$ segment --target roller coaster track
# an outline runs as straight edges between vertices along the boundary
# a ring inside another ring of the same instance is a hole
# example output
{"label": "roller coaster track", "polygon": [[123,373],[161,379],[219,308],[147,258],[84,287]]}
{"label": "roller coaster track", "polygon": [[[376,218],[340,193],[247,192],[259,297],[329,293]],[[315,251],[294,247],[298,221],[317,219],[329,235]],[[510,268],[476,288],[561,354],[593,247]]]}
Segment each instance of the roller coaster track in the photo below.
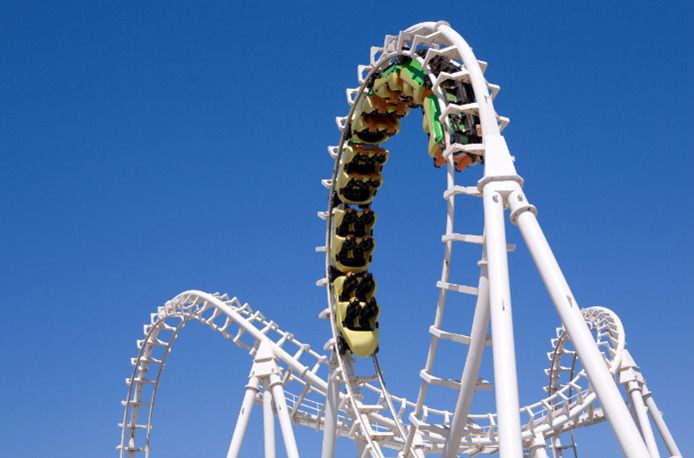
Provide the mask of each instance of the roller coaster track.
{"label": "roller coaster track", "polygon": [[[497,453],[501,456],[561,457],[567,448],[576,453],[572,430],[608,420],[626,457],[659,456],[645,412],[649,412],[672,457],[680,455],[625,344],[623,325],[612,311],[599,307],[579,309],[537,224],[535,208],[526,199],[501,132],[509,120],[496,114],[491,102],[500,89],[483,78],[486,63],[477,60],[463,39],[444,22],[419,24],[386,39],[383,46],[371,48],[370,64],[358,67],[359,88],[347,90],[349,113],[336,121],[341,134],[339,145],[328,149],[335,162],[332,176],[322,181],[330,194],[329,208],[318,215],[326,221],[326,245],[317,249],[326,255],[326,274],[317,284],[326,287],[328,306],[319,316],[329,320],[332,334],[321,355],[237,298],[187,290],[159,308],[145,327],[128,385],[120,446],[120,457],[150,456],[150,437],[155,401],[164,365],[173,342],[185,324],[193,319],[222,334],[253,357],[250,380],[228,456],[238,456],[252,404],[264,405],[264,414],[279,417],[288,457],[299,456],[290,423],[323,430],[323,457],[334,457],[337,436],[355,440],[359,457],[384,457],[389,449],[401,457],[422,457],[432,453],[447,457]],[[368,270],[374,246],[371,204],[383,180],[380,174],[389,154],[379,145],[397,132],[400,118],[419,105],[424,113],[424,129],[429,135],[428,151],[437,166],[445,166],[447,207],[444,257],[434,321],[429,329],[431,339],[417,398],[414,402],[388,393],[376,354],[378,346],[378,306]],[[506,255],[515,248],[505,242],[503,212],[509,208],[511,222],[519,226],[562,321],[548,356],[546,398],[521,408],[518,401]],[[450,281],[453,242],[480,245],[479,278],[475,287]],[[474,297],[475,311],[469,335],[452,332],[444,327],[444,308],[449,291]],[[481,235],[454,231],[455,198],[463,196],[483,199],[485,225]],[[440,339],[468,346],[460,381],[432,374]],[[495,390],[498,412],[479,415],[469,413],[472,396],[479,390]],[[431,384],[457,393],[456,405],[450,410],[429,407],[425,402]],[[486,346],[493,347],[495,387],[479,376],[482,353]],[[456,184],[458,172],[477,164],[484,164],[484,177],[474,185]],[[358,374],[353,355],[373,358],[373,373]],[[274,456],[274,439],[266,443],[266,456]],[[626,388],[629,407],[623,400],[618,383]],[[355,226],[354,215],[371,221]]]}
{"label": "roller coaster track", "polygon": [[[149,457],[149,442],[156,396],[165,362],[174,341],[185,324],[194,319],[218,332],[252,355],[256,355],[263,341],[268,340],[281,363],[281,377],[284,387],[297,387],[296,393],[284,392],[293,423],[321,430],[325,422],[325,400],[328,382],[317,375],[320,370],[328,367],[328,357],[317,353],[246,304],[242,305],[238,299],[188,290],[168,302],[151,315],[151,323],[144,326],[145,339],[138,341],[139,354],[132,360],[133,374],[127,381],[129,388],[122,428],[121,456],[133,456],[140,451]],[[547,440],[566,431],[604,421],[602,410],[594,405],[596,397],[582,371],[566,381],[561,380],[565,372],[575,365],[575,352],[567,348],[568,341],[564,328],[557,328],[557,338],[552,339],[552,350],[548,354],[550,360],[548,398],[520,409],[524,416],[523,437],[527,443],[541,433]],[[340,393],[337,434],[354,439],[362,435],[357,431],[359,415],[363,415],[373,431],[385,439],[380,444],[387,449],[402,450],[403,441],[394,440],[398,430],[395,422],[358,403],[358,415],[349,407],[351,401],[347,395]],[[622,326],[615,314],[603,307],[584,309],[583,315],[596,334],[598,344],[604,349],[606,363],[614,374],[619,370],[625,342]],[[469,432],[457,452],[472,455],[498,452],[496,414],[470,415]],[[427,453],[441,451],[453,412],[425,407],[425,419],[419,423]],[[394,396],[394,401],[400,408],[399,418],[406,411],[412,412],[416,404]],[[364,390],[373,397],[383,400],[384,393],[381,388],[369,383],[363,383]],[[262,397],[259,393],[254,401],[262,405]]]}

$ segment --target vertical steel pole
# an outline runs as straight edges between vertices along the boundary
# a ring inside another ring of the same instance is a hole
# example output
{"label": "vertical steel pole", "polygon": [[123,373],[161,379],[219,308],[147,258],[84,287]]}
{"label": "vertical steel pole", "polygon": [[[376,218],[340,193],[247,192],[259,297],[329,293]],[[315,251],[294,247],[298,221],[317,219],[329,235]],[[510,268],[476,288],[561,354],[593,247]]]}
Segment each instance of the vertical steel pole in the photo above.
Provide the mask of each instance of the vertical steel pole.
{"label": "vertical steel pole", "polygon": [[265,379],[263,383],[263,404],[264,444],[265,458],[275,458],[276,454],[274,416],[272,404],[273,400],[272,397],[272,393],[269,387],[269,380]]}
{"label": "vertical steel pole", "polygon": [[278,417],[287,455],[288,458],[299,458],[299,455],[286,402],[284,395],[283,387],[280,376],[274,373],[269,376],[270,380],[270,386],[272,390],[273,398]]}
{"label": "vertical steel pole", "polygon": [[339,403],[339,391],[340,383],[337,377],[337,373],[338,365],[336,352],[333,350],[331,353],[331,359],[329,364],[330,368],[328,378],[328,387],[326,397],[325,419],[323,427],[323,438],[321,458],[333,458],[335,453],[335,446],[337,426],[337,418]]}
{"label": "vertical steel pole", "polygon": [[652,394],[644,384],[642,389],[644,394],[646,405],[648,408],[649,413],[655,424],[657,429],[667,448],[669,453],[674,457],[681,457],[681,453],[678,448],[668,428],[663,419],[661,414],[656,405],[653,399]]}
{"label": "vertical steel pole", "polygon": [[504,220],[504,197],[497,189],[498,182],[488,182],[483,189],[483,199],[485,222],[485,244],[487,251],[489,294],[489,303],[491,319],[495,395],[498,418],[499,450],[499,458],[520,458],[523,454],[520,417],[513,327]]}
{"label": "vertical steel pole", "polygon": [[258,392],[259,380],[257,376],[251,376],[248,385],[246,385],[246,391],[242,405],[235,428],[227,456],[227,458],[237,458],[239,455],[241,447],[249,420],[255,397]]}
{"label": "vertical steel pole", "polygon": [[529,205],[518,184],[515,190],[511,193],[508,200],[511,211],[511,220],[517,224],[563,324],[602,406],[606,417],[626,458],[641,458],[650,456],[633,420],[612,375],[609,371],[566,281],[537,221],[533,207]]}
{"label": "vertical steel pole", "polygon": [[450,427],[450,431],[442,452],[442,458],[455,458],[466,426],[470,407],[476,386],[486,340],[490,314],[489,305],[489,294],[486,247],[484,248],[480,264],[480,277],[478,285],[478,293],[470,337],[470,344],[468,350],[461,380],[461,385]]}

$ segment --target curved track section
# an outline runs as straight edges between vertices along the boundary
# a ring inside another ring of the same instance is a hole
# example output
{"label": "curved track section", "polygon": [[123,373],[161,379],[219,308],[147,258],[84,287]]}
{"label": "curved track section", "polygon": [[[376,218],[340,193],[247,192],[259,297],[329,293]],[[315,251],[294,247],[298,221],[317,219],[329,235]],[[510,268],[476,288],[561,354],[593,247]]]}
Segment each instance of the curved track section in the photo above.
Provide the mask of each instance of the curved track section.
{"label": "curved track section", "polygon": [[[405,440],[408,454],[421,455],[416,449],[427,440],[422,415],[427,388],[431,384],[459,390],[461,383],[431,374],[439,338],[469,345],[471,337],[442,330],[444,308],[448,292],[477,295],[478,288],[449,282],[453,242],[484,244],[484,236],[458,233],[453,229],[455,197],[461,195],[481,196],[476,187],[455,185],[455,175],[469,166],[484,162],[486,135],[498,135],[509,120],[495,114],[491,101],[500,88],[487,82],[482,75],[486,63],[477,61],[461,37],[444,22],[419,24],[395,36],[386,36],[383,47],[372,47],[370,64],[358,66],[359,88],[346,90],[350,113],[336,120],[341,136],[338,146],[328,148],[335,164],[331,178],[322,181],[330,193],[329,210],[318,214],[327,221],[326,238],[326,277],[319,283],[327,287],[331,326],[342,373],[354,373],[351,353],[363,357],[373,355],[378,347],[378,322],[379,306],[375,298],[375,281],[368,271],[375,245],[373,231],[376,215],[371,206],[383,181],[381,173],[390,153],[381,145],[398,132],[401,118],[420,106],[423,113],[423,130],[429,135],[428,152],[437,167],[446,166],[447,187],[444,196],[447,202],[446,231],[442,238],[445,248],[441,279],[436,285],[440,290],[427,363],[421,373],[422,385],[418,399],[409,417],[412,424]],[[347,390],[351,397],[361,389],[348,381]],[[365,437],[370,437],[368,424],[364,423],[362,432]],[[390,397],[383,382],[380,387],[387,401]],[[369,441],[369,445],[379,457],[378,445]],[[383,378],[376,361],[374,365],[379,381]],[[399,425],[400,421],[393,412],[393,420]],[[359,287],[368,282],[369,286],[359,291]],[[404,426],[399,426],[401,437],[405,431]]]}
{"label": "curved track section", "polygon": [[[315,352],[307,345],[296,340],[292,334],[281,330],[276,323],[266,320],[262,313],[253,310],[246,304],[241,304],[237,298],[209,294],[198,291],[187,291],[169,301],[152,314],[150,323],[144,326],[145,339],[137,341],[139,350],[137,357],[132,359],[133,371],[131,377],[126,380],[128,387],[128,397],[123,403],[125,410],[122,426],[121,443],[118,447],[121,457],[131,457],[141,451],[147,458],[150,453],[150,436],[156,396],[165,363],[173,343],[186,323],[195,320],[208,326],[254,356],[263,340],[269,340],[274,352],[282,362],[281,367],[283,386],[297,384],[302,388],[297,390],[299,394],[288,399],[293,420],[300,423],[320,422],[320,410],[316,407],[324,404],[314,401],[325,397],[326,382],[316,374],[327,362],[327,358]],[[349,418],[340,425],[343,432],[349,427]],[[256,401],[261,403],[262,392]]]}
{"label": "curved track section", "polygon": [[[456,232],[453,227],[455,198],[462,195],[480,197],[480,191],[490,175],[521,181],[514,170],[503,168],[510,160],[486,162],[486,147],[494,148],[505,141],[499,134],[510,121],[496,114],[492,102],[499,90],[498,86],[487,82],[483,75],[487,63],[478,61],[465,41],[444,22],[419,24],[395,36],[386,36],[383,47],[372,47],[370,64],[358,66],[359,87],[347,90],[348,114],[336,120],[341,136],[338,146],[327,148],[335,161],[332,176],[322,181],[330,193],[329,210],[318,214],[327,221],[326,230],[326,276],[319,284],[326,286],[335,349],[343,373],[353,372],[352,353],[362,357],[375,353],[378,347],[378,305],[375,299],[375,282],[367,271],[374,253],[373,227],[376,219],[372,204],[383,181],[381,173],[391,153],[381,145],[398,132],[400,118],[417,106],[423,110],[423,128],[429,138],[428,152],[437,167],[446,165],[446,187],[444,198],[447,202],[446,231],[442,237],[445,247],[441,280],[437,282],[439,294],[427,360],[420,374],[422,380],[419,395],[405,418],[409,419],[403,456],[414,456],[443,451],[446,456],[453,456],[444,449],[453,413],[444,411],[441,421],[434,421],[425,401],[428,388],[435,385],[468,394],[493,387],[475,374],[466,381],[437,376],[432,373],[439,340],[444,339],[470,346],[469,354],[491,344],[491,336],[475,335],[474,323],[469,336],[444,330],[444,310],[448,292],[477,296],[483,302],[489,298],[479,296],[486,285],[486,248],[480,262],[480,278],[477,286],[466,286],[449,280],[454,242],[474,243],[485,247],[485,236]],[[570,353],[564,332],[555,343],[554,359],[549,370],[548,397],[535,404],[521,408],[522,442],[530,451],[546,438],[558,437],[564,431],[603,420],[602,411],[592,407],[596,396],[589,387],[584,371],[576,371],[576,355],[569,367],[570,379],[562,383],[563,362]],[[587,309],[584,317],[611,367],[612,375],[617,371],[623,347],[623,333],[618,318],[605,309]],[[499,450],[496,415],[465,415],[466,431],[456,453],[492,453]],[[485,177],[478,183],[456,184],[456,173],[478,163],[485,163]],[[344,293],[351,276],[370,283],[368,294]],[[350,213],[354,222],[368,214],[370,225],[345,224]],[[360,387],[346,380],[348,394],[359,393]],[[369,437],[369,425],[363,422],[363,436]],[[359,416],[358,403],[353,402],[354,416]],[[376,449],[372,456],[382,456],[370,441],[368,446]],[[375,364],[378,379],[383,380],[379,367]],[[388,395],[383,382],[380,390]]]}
{"label": "curved track section", "polygon": [[[123,421],[119,426],[122,430],[121,442],[118,448],[121,457],[150,456],[150,438],[156,397],[166,360],[174,341],[187,323],[194,320],[206,325],[247,352],[254,358],[262,342],[269,341],[273,352],[279,360],[280,374],[291,419],[294,423],[322,430],[325,422],[325,400],[327,389],[328,358],[312,350],[310,346],[299,341],[291,333],[284,331],[274,322],[266,319],[262,313],[241,302],[235,297],[230,299],[227,295],[210,294],[199,291],[185,291],[159,308],[151,316],[150,322],[144,326],[144,339],[137,341],[138,355],[131,360],[133,368],[132,374],[126,381],[128,388],[127,399],[121,403],[125,406]],[[359,421],[369,422],[373,436],[380,438],[380,445],[392,449],[402,449],[402,444],[392,439],[398,434],[398,428],[393,421],[380,415],[378,411],[386,408],[382,405],[365,407],[360,402],[357,416],[349,406],[352,401],[342,392],[338,397],[339,409],[337,415],[337,435],[354,439],[360,438]],[[367,391],[383,401],[382,392],[372,385],[367,385]],[[258,392],[255,399],[256,404],[262,404],[262,393]],[[396,402],[405,402],[396,398]]]}
{"label": "curved track section", "polygon": [[[447,456],[501,453],[500,415],[494,414],[468,414],[473,393],[494,388],[478,376],[483,348],[499,342],[488,335],[491,308],[487,257],[504,252],[504,243],[488,245],[489,234],[454,231],[455,199],[460,196],[480,197],[486,185],[501,179],[521,185],[500,132],[509,120],[497,115],[491,102],[500,89],[483,78],[486,63],[477,60],[466,42],[444,22],[419,24],[386,39],[383,46],[371,48],[370,64],[357,67],[359,87],[347,90],[348,116],[336,119],[341,135],[339,145],[328,149],[335,162],[331,177],[322,181],[330,193],[330,205],[318,215],[327,222],[325,246],[316,249],[325,253],[325,277],[316,283],[327,288],[328,307],[319,317],[329,319],[333,336],[324,347],[333,357],[322,356],[237,299],[188,290],[157,309],[146,326],[128,383],[119,449],[121,456],[150,455],[150,437],[155,400],[164,365],[173,342],[187,321],[198,320],[248,352],[256,364],[268,349],[276,361],[291,422],[324,431],[323,456],[333,456],[336,436],[348,437],[356,442],[359,457],[384,458],[384,450],[396,450],[399,458],[420,457],[433,453]],[[381,144],[398,132],[400,118],[419,106],[424,114],[423,128],[429,137],[428,152],[437,167],[445,166],[446,229],[441,239],[445,246],[441,278],[436,284],[439,292],[426,363],[420,372],[421,386],[414,402],[389,394],[377,359],[380,304],[376,300],[376,281],[368,271],[375,246],[373,231],[377,216],[371,206],[382,183],[381,173],[390,153]],[[575,447],[572,435],[568,446],[565,433],[605,420],[605,414],[573,348],[564,325],[552,340],[545,399],[520,408],[520,440],[529,457],[546,457],[547,439],[554,456],[563,456],[561,450]],[[598,350],[592,364],[603,372],[602,359],[608,369],[607,380],[619,376],[635,403],[633,415],[645,416],[641,403],[653,403],[635,364],[625,349],[624,331],[618,317],[606,308],[594,307],[580,311]],[[450,280],[452,249],[459,242],[481,245],[477,286],[470,286]],[[471,331],[468,336],[445,328],[444,307],[449,293],[473,296],[476,304]],[[434,362],[440,340],[468,346],[466,363],[460,380],[434,375]],[[429,386],[453,390],[459,399],[453,410],[432,408],[424,403]],[[477,183],[457,184],[456,177],[469,166],[484,163],[484,178]],[[535,213],[533,205],[525,204],[520,193],[512,207],[511,221],[515,223],[521,214]],[[357,374],[354,356],[373,359],[374,373]],[[263,404],[256,377],[255,390],[247,390],[248,403]],[[662,436],[670,434],[658,414],[655,419]],[[677,451],[671,436],[667,447]],[[485,194],[485,216],[490,195]]]}
{"label": "curved track section", "polygon": [[[138,356],[132,359],[133,369],[131,377],[127,379],[128,391],[123,420],[120,450],[121,457],[150,456],[150,440],[156,396],[167,357],[175,340],[186,323],[193,319],[218,332],[253,357],[263,341],[269,340],[281,363],[281,376],[292,422],[319,430],[325,426],[325,400],[328,381],[321,375],[328,371],[328,359],[301,342],[257,311],[235,298],[187,290],[152,313],[150,323],[144,326],[145,339],[138,341]],[[559,327],[550,354],[548,398],[520,409],[524,417],[523,438],[529,445],[539,432],[549,439],[576,428],[604,421],[601,409],[594,406],[595,397],[583,372],[577,369],[575,359],[565,332]],[[417,404],[395,396],[391,397],[397,421],[378,413],[386,409],[384,396],[391,396],[380,387],[364,379],[351,380],[362,388],[355,396],[355,404],[346,392],[339,395],[337,435],[367,442],[360,429],[368,424],[376,447],[363,449],[368,456],[383,455],[383,448],[403,452],[405,445],[398,423],[406,414],[414,412]],[[624,333],[619,319],[610,310],[597,307],[582,311],[605,355],[606,363],[614,374],[618,370],[624,345]],[[467,432],[457,452],[472,455],[498,452],[496,414],[471,415]],[[424,405],[416,454],[440,453],[445,442],[452,412],[428,407]],[[262,404],[262,392],[255,399],[256,404]]]}
{"label": "curved track section", "polygon": [[[584,373],[581,369],[577,354],[573,347],[564,327],[559,327],[557,331],[557,337],[551,340],[553,350],[547,354],[551,366],[545,371],[548,376],[548,385],[544,388],[550,397],[556,393],[565,392],[569,399],[580,393],[590,393],[590,387]],[[611,373],[616,377],[620,369],[625,345],[625,336],[622,324],[618,316],[608,309],[601,307],[592,307],[581,311],[603,355]],[[551,440],[551,449],[555,451],[573,449],[575,454],[575,443],[572,425],[564,423],[561,428],[555,429],[552,434],[545,434],[544,437]],[[590,408],[586,410],[585,414],[582,419],[582,425],[597,423],[605,420],[601,409]],[[564,406],[555,403],[562,401],[563,398],[554,398],[555,404],[551,405],[553,414],[567,413]],[[568,432],[565,438],[561,437],[564,432]]]}

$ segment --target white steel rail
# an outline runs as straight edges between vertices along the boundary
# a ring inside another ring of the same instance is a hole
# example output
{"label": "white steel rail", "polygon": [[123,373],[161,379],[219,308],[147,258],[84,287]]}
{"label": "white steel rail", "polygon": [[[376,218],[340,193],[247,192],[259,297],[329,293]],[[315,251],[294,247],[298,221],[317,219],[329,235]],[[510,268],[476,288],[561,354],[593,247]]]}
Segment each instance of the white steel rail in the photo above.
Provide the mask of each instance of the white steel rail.
{"label": "white steel rail", "polygon": [[[128,387],[128,397],[123,403],[125,409],[119,448],[121,457],[133,457],[140,452],[149,458],[150,450],[150,434],[156,395],[166,358],[176,337],[185,324],[192,319],[207,325],[250,353],[254,359],[263,341],[268,340],[273,353],[281,363],[281,382],[285,387],[291,382],[301,387],[302,395],[287,394],[286,400],[292,422],[313,427],[317,430],[324,429],[324,400],[329,384],[317,374],[320,369],[327,366],[327,358],[295,339],[293,335],[280,329],[275,322],[269,321],[258,311],[253,311],[248,304],[241,304],[237,299],[195,291],[183,292],[152,315],[151,323],[145,326],[145,340],[138,341],[139,353],[133,360],[133,377],[126,380]],[[373,426],[374,434],[391,435],[390,431],[397,431],[396,424],[373,411],[363,415]],[[342,408],[337,411],[340,422],[338,435],[355,438],[354,417]],[[251,377],[246,397],[262,405],[262,394]],[[348,405],[346,394],[338,393],[339,406]],[[392,448],[400,448],[395,444],[385,440],[380,444]],[[142,408],[146,408],[146,422],[137,422],[142,415]],[[380,390],[368,385],[369,392],[381,394]],[[153,356],[155,349],[160,349],[160,355]],[[155,376],[145,378],[152,369]],[[291,353],[285,349],[289,346],[295,348]],[[147,431],[143,439],[139,431]],[[273,387],[278,397],[280,393]]]}
{"label": "white steel rail", "polygon": [[[547,440],[555,458],[561,456],[561,435],[580,427],[608,420],[626,457],[659,456],[646,411],[650,414],[671,455],[680,454],[637,368],[626,351],[623,327],[615,314],[604,308],[579,309],[537,222],[535,208],[528,202],[504,139],[500,133],[509,120],[496,114],[492,102],[500,88],[483,78],[486,63],[477,60],[467,43],[444,22],[418,24],[394,36],[387,36],[383,46],[371,48],[370,64],[358,67],[359,88],[346,90],[350,113],[336,121],[342,133],[339,145],[328,149],[335,162],[332,177],[322,183],[334,193],[350,126],[365,99],[370,81],[400,55],[410,58],[421,64],[438,100],[444,131],[447,187],[443,195],[447,202],[444,258],[430,345],[416,402],[393,396],[387,391],[377,358],[373,357],[375,376],[358,376],[350,352],[338,347],[335,295],[329,277],[333,222],[332,207],[318,215],[327,220],[326,243],[318,250],[326,252],[326,277],[317,283],[326,287],[329,307],[321,316],[330,319],[333,336],[324,349],[331,352],[330,361],[237,299],[195,291],[184,292],[153,313],[133,364],[119,447],[121,457],[143,453],[148,458],[154,403],[167,354],[183,326],[192,319],[200,321],[249,352],[254,362],[228,456],[238,457],[253,403],[263,405],[266,438],[265,457],[275,457],[273,402],[277,412],[288,456],[298,456],[291,422],[323,431],[322,458],[334,458],[336,438],[345,436],[355,441],[359,456],[384,457],[384,449],[397,450],[400,457],[422,457],[432,452],[448,458],[461,454],[497,453],[503,458],[522,457],[526,448],[533,457],[547,457]],[[552,343],[546,398],[527,406],[519,407],[507,255],[513,247],[506,244],[504,213],[509,208],[511,222],[518,226],[558,312],[562,325]],[[459,241],[483,245],[478,285],[474,287],[449,282],[453,243]],[[447,291],[477,295],[470,336],[448,332],[442,328]],[[469,345],[460,381],[438,378],[432,372],[439,338]],[[454,231],[455,197],[461,195],[482,197],[485,224],[483,236],[461,234]],[[470,414],[473,393],[491,386],[479,378],[483,349],[492,345],[497,413]],[[471,113],[480,118],[482,143],[455,144],[447,119],[457,113]],[[455,184],[455,155],[464,153],[484,157],[484,176],[475,186]],[[455,389],[459,394],[453,411],[431,408],[424,403],[430,383]],[[462,105],[448,103],[441,87],[448,79],[472,85],[476,102]],[[426,65],[443,56],[457,70],[434,75]],[[615,381],[617,374],[626,388],[634,422]],[[276,371],[255,370],[266,364],[275,365]],[[491,321],[492,337],[486,335]]]}
{"label": "white steel rail", "polygon": [[[285,392],[286,406],[294,423],[324,431],[325,394],[328,383],[316,375],[316,367],[325,363],[326,359],[295,339],[261,314],[235,299],[188,291],[178,296],[152,316],[154,324],[145,326],[149,338],[140,343],[139,363],[135,369],[140,377],[144,375],[141,366],[145,359],[153,360],[150,349],[164,342],[152,329],[165,329],[166,319],[174,318],[182,323],[195,319],[209,326],[251,353],[257,355],[262,342],[268,342],[273,352],[286,366],[282,378],[300,380],[305,392],[307,387],[313,394],[312,398]],[[571,381],[559,383],[559,377],[549,376],[555,382],[547,398],[519,410],[524,420],[521,435],[526,444],[539,434],[548,439],[567,430],[604,421],[601,409],[592,407],[596,397],[587,382],[585,374],[582,370]],[[620,365],[624,336],[618,318],[607,309],[593,308],[583,312],[595,333],[611,373],[616,373]],[[470,415],[466,435],[457,449],[457,453],[495,453],[499,451],[497,414]],[[422,410],[425,414],[419,424],[425,454],[442,452],[452,412],[430,408],[425,405]],[[147,423],[133,430],[129,424],[124,428],[120,447],[121,456],[133,456],[140,451],[149,456],[149,433],[144,444],[133,448],[137,432],[144,429],[151,431],[153,408],[156,391],[146,400],[153,402],[126,402],[125,419],[134,425],[138,425],[135,407],[148,406]],[[250,377],[242,409],[249,411],[251,403],[264,404],[257,377]],[[354,414],[339,408],[337,435],[356,439],[355,425],[348,420]],[[372,412],[367,414],[369,422],[380,432],[396,430],[397,426],[386,418]],[[401,412],[414,412],[415,404],[394,396],[393,403],[400,406]],[[564,331],[560,330],[552,351],[559,354],[568,340]],[[380,442],[381,447],[402,451],[405,443],[391,439]],[[383,396],[382,389],[365,382],[363,395]],[[234,434],[231,456],[238,456],[244,435]],[[129,393],[133,395],[142,384],[137,378],[129,380]],[[284,347],[290,343],[300,349],[298,359],[291,355]],[[236,430],[244,430],[249,417],[240,415]],[[167,352],[182,325],[175,328],[166,346]],[[151,385],[158,386],[162,371],[159,366]],[[343,406],[349,402],[344,394],[339,394],[339,404]],[[298,360],[307,357],[316,362],[308,365]],[[558,371],[562,365],[552,364],[549,371]],[[270,331],[277,335],[274,341],[267,338]],[[250,339],[242,339],[247,334]]]}
{"label": "white steel rail", "polygon": [[[338,126],[343,133],[339,146],[328,148],[335,161],[332,178],[322,181],[333,193],[336,189],[337,178],[341,165],[341,157],[348,135],[347,129],[364,99],[367,83],[396,56],[405,55],[425,65],[434,54],[438,55],[447,54],[439,51],[439,45],[449,43],[441,33],[434,31],[422,33],[422,28],[415,26],[395,37],[387,36],[383,48],[372,48],[370,65],[359,66],[358,77],[361,87],[347,91],[348,101],[351,107],[348,115],[337,120]],[[456,235],[453,229],[455,192],[447,197],[447,220],[444,240],[446,245],[441,279],[439,283],[439,298],[433,326],[432,339],[425,367],[422,371],[422,383],[415,411],[410,420],[416,422],[421,412],[429,383],[442,383],[446,386],[458,386],[454,383],[445,383],[431,374],[442,323],[445,300],[449,289],[476,293],[476,289],[460,285],[452,285],[448,282],[452,245]],[[447,172],[448,190],[455,189],[454,168],[451,152],[455,150],[467,150],[471,145],[454,145],[443,153],[448,160]],[[474,113],[479,113],[479,107],[475,104],[474,108],[459,107],[454,105],[447,105],[440,90],[437,95],[442,112],[442,120],[455,111],[465,111],[473,108]],[[327,220],[326,243],[324,251],[326,252],[326,272],[329,268],[332,238],[332,213],[330,209],[323,214]],[[327,278],[321,283],[327,285],[327,293],[331,312],[335,311],[334,292]],[[417,428],[411,428],[405,447],[409,454],[418,432]],[[506,361],[513,352],[503,351],[495,360],[502,360],[503,367],[515,366],[515,362]],[[447,74],[454,79],[470,76],[462,66],[457,74]],[[429,47],[427,55],[423,58],[414,53],[421,46]],[[442,78],[428,74],[435,88],[441,85]],[[457,47],[449,48],[448,55],[460,58]],[[499,339],[507,347],[514,344],[512,339]],[[519,410],[517,400],[509,406],[510,411]],[[505,255],[507,244],[503,243],[503,257]],[[450,134],[446,130],[445,134],[450,144]],[[504,321],[507,327],[510,323],[510,317]],[[483,150],[476,149],[476,154],[483,154]],[[337,339],[335,326],[332,331]],[[491,87],[488,83],[484,81],[485,87]],[[436,27],[446,25],[439,22]],[[510,373],[515,374],[515,368]],[[477,373],[472,378],[477,379]],[[513,414],[506,417],[513,418]]]}
{"label": "white steel rail", "polygon": [[[271,335],[276,336],[269,343],[273,353],[284,363],[282,370],[282,385],[291,381],[301,383],[314,397],[323,398],[328,384],[316,374],[326,361],[325,357],[311,350],[309,346],[299,342],[290,334],[283,331],[273,322],[267,321],[261,313],[252,311],[247,304],[242,305],[236,298],[230,300],[227,296],[212,295],[198,291],[187,291],[168,302],[151,316],[151,324],[145,325],[145,339],[137,343],[141,350],[133,362],[133,377],[127,380],[129,386],[128,397],[124,403],[125,409],[120,448],[122,456],[132,457],[138,452],[144,452],[149,457],[149,443],[154,403],[165,360],[178,333],[189,320],[194,319],[203,323],[255,356],[261,343]],[[146,423],[137,423],[143,407],[148,409]],[[138,443],[137,432],[145,429],[147,433],[144,441]],[[145,378],[154,364],[156,371],[150,379]],[[297,350],[291,354],[284,349],[289,344]],[[251,380],[249,391],[258,391]],[[146,387],[151,387],[146,397],[142,394]],[[160,355],[153,356],[156,348],[161,348]],[[307,366],[302,361],[311,359],[311,366]]]}

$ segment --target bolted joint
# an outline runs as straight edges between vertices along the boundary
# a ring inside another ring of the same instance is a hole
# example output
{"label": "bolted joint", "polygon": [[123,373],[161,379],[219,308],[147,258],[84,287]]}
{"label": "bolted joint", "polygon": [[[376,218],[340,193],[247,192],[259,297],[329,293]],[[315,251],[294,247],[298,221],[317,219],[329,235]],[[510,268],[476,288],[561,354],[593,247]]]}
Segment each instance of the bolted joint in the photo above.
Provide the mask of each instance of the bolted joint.
{"label": "bolted joint", "polygon": [[263,339],[258,348],[250,374],[252,376],[260,378],[268,377],[271,375],[279,375],[280,369],[277,363],[277,359],[271,347],[269,339]]}
{"label": "bolted joint", "polygon": [[636,390],[641,391],[644,380],[643,376],[636,370],[628,369],[620,372],[619,383],[625,386],[629,393]]}
{"label": "bolted joint", "polygon": [[517,220],[520,215],[528,210],[536,216],[537,216],[537,209],[532,205],[528,202],[521,190],[517,190],[510,193],[508,197],[508,204],[511,210],[510,219],[513,225],[517,225]]}

